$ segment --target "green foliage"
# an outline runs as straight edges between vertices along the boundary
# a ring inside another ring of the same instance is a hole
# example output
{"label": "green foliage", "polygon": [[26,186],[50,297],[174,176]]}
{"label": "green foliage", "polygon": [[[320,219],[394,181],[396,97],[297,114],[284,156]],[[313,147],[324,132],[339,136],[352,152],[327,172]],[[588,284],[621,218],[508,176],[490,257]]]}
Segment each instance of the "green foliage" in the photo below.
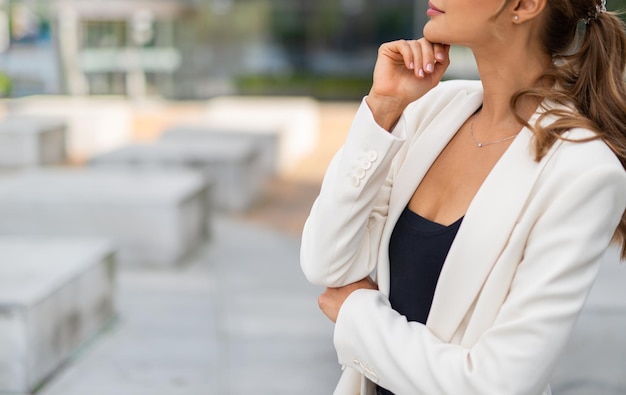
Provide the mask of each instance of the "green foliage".
{"label": "green foliage", "polygon": [[615,11],[619,10],[626,11],[626,0],[607,0],[607,9],[610,10]]}
{"label": "green foliage", "polygon": [[278,76],[268,75],[249,75],[236,78],[236,85],[241,95],[268,95],[272,96],[285,95],[295,95],[310,96],[320,100],[359,100],[368,93],[372,81],[370,77],[345,76],[328,76],[300,73],[296,74]]}
{"label": "green foliage", "polygon": [[9,97],[11,93],[12,89],[12,82],[9,76],[5,73],[1,71],[0,72],[0,97]]}
{"label": "green foliage", "polygon": [[612,11],[614,11],[620,13],[620,17],[622,21],[626,22],[626,0],[607,0],[607,10]]}

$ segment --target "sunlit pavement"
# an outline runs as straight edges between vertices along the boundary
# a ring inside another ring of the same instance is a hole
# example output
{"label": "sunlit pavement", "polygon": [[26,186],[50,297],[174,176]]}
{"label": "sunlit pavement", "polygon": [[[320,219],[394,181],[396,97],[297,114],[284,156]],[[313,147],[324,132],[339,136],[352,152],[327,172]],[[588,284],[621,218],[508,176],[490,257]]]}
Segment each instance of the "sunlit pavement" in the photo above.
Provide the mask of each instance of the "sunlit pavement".
{"label": "sunlit pavement", "polygon": [[98,395],[221,394],[330,394],[340,373],[332,346],[332,326],[318,310],[316,303],[318,289],[308,284],[299,270],[299,238],[231,219],[217,218],[214,228],[214,238],[179,268],[166,270],[119,270],[118,319],[37,393],[48,395]]}
{"label": "sunlit pavement", "polygon": [[[39,391],[42,395],[139,395],[181,394],[192,395],[217,394],[221,395],[266,394],[330,394],[340,373],[332,346],[332,327],[317,309],[316,300],[319,289],[308,284],[301,274],[298,264],[299,240],[296,235],[289,235],[242,221],[221,217],[216,220],[213,239],[179,268],[159,271],[122,269],[119,273],[118,319]],[[565,354],[554,376],[553,391],[555,395],[616,395],[626,393],[626,343],[623,339],[626,326],[626,266],[614,262],[614,255],[604,263],[600,276]]]}

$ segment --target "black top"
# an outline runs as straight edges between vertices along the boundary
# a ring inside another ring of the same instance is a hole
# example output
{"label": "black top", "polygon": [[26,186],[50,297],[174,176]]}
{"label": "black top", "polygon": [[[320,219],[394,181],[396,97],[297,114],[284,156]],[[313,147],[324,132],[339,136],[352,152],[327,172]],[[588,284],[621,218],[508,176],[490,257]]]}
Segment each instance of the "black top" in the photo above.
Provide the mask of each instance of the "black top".
{"label": "black top", "polygon": [[[390,294],[389,299],[393,308],[409,320],[425,324],[430,310],[437,282],[446,257],[461,224],[462,218],[448,226],[441,225],[420,216],[406,207],[397,222],[392,233],[389,246],[390,278]],[[394,395],[379,386],[377,393],[381,395]]]}

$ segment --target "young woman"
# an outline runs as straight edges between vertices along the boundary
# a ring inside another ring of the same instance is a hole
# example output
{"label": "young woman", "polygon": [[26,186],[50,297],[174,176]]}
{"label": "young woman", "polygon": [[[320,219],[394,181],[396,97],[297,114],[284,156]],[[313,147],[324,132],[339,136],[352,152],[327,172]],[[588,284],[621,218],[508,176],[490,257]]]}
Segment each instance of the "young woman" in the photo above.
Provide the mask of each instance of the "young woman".
{"label": "young woman", "polygon": [[[320,193],[304,228],[300,263],[309,281],[328,287],[318,301],[323,312],[335,323],[334,341],[339,361],[345,368],[335,394],[460,395],[550,394],[548,381],[596,276],[602,256],[612,239],[624,250],[626,194],[626,96],[623,79],[626,42],[622,23],[597,0],[431,0],[423,39],[382,44],[375,68],[373,86],[358,111],[346,141],[329,166]],[[449,63],[449,44],[464,45],[473,50],[482,81],[439,81]]]}

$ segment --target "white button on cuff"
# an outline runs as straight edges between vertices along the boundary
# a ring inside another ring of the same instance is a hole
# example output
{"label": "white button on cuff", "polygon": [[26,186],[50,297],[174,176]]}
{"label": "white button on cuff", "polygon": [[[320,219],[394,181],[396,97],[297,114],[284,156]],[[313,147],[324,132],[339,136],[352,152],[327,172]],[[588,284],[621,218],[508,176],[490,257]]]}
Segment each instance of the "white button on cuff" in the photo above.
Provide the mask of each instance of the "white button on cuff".
{"label": "white button on cuff", "polygon": [[360,184],[360,179],[356,175],[352,175],[354,176],[351,176],[351,183],[353,187],[358,187]]}
{"label": "white button on cuff", "polygon": [[357,187],[360,185],[360,181],[366,176],[366,171],[371,169],[373,167],[372,163],[378,159],[378,155],[376,151],[370,150],[359,157],[358,162],[359,164],[357,168],[356,167],[351,175],[351,183],[353,187]]}

